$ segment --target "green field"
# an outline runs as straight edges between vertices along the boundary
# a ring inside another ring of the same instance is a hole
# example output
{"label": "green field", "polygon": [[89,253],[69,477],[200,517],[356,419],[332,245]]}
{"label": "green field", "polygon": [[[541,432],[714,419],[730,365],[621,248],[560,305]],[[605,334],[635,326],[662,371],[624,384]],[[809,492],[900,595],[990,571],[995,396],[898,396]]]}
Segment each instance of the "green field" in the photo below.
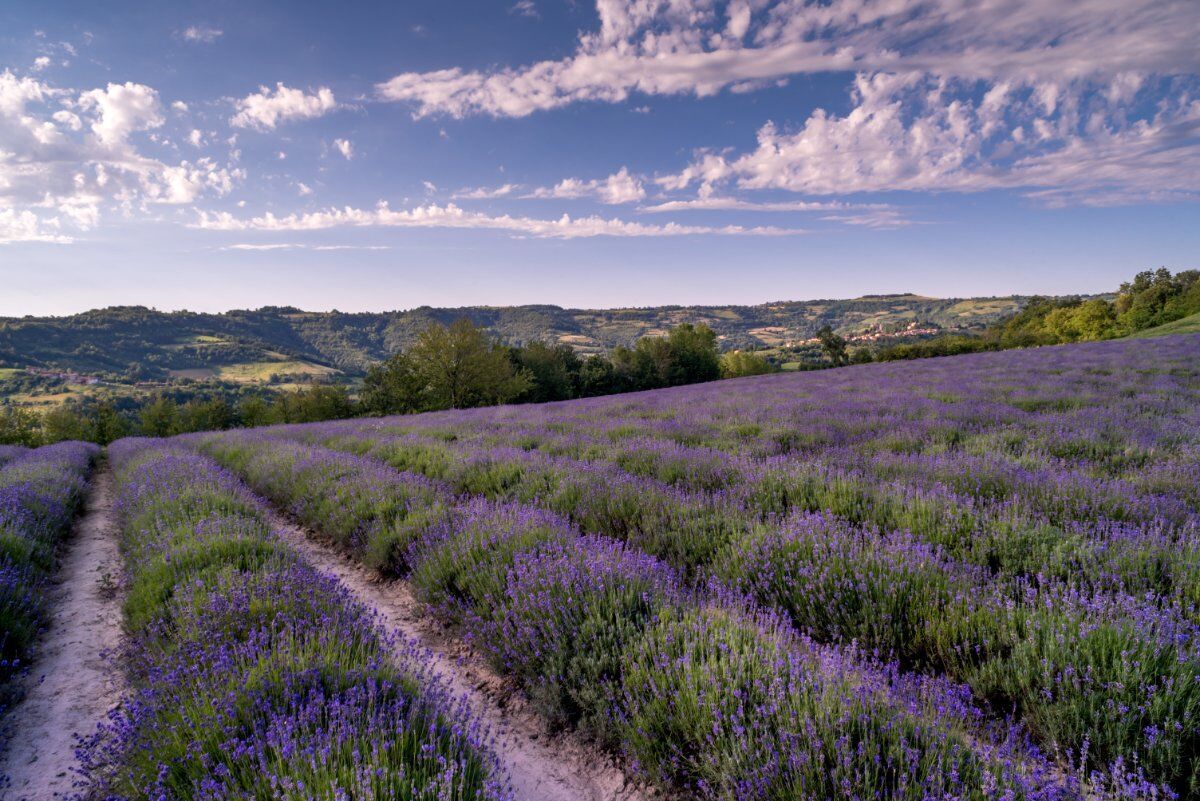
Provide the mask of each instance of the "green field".
{"label": "green field", "polygon": [[341,372],[333,368],[297,360],[283,360],[240,363],[211,367],[176,370],[171,371],[172,377],[200,380],[212,379],[240,383],[255,383],[268,381],[273,376],[290,377],[301,376],[318,378],[336,375]]}
{"label": "green field", "polygon": [[1134,338],[1145,338],[1179,334],[1200,333],[1200,312],[1184,318],[1133,334]]}

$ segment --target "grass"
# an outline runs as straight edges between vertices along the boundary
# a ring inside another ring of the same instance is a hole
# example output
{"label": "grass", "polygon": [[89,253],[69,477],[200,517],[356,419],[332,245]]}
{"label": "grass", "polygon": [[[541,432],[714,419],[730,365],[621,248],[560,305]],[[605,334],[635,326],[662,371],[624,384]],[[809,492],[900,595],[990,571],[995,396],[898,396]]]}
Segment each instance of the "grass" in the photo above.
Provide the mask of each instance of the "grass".
{"label": "grass", "polygon": [[242,383],[256,383],[268,381],[273,376],[303,376],[324,377],[339,374],[336,369],[299,360],[281,360],[238,363],[208,367],[172,370],[170,376],[178,378],[189,378],[197,380],[214,379]]}
{"label": "grass", "polygon": [[1132,335],[1133,338],[1148,338],[1179,334],[1200,333],[1200,312],[1178,320],[1138,332]]}

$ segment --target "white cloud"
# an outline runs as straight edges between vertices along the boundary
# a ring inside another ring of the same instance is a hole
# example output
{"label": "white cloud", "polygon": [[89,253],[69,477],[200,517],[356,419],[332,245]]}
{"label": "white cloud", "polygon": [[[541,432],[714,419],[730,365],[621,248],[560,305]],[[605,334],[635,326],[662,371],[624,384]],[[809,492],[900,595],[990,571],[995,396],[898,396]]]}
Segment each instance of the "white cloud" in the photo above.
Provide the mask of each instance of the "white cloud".
{"label": "white cloud", "polygon": [[245,174],[207,158],[170,164],[142,153],[132,134],[156,129],[164,123],[156,90],[138,83],[112,84],[82,92],[59,88],[5,71],[0,74],[0,210],[4,211],[3,238],[8,241],[20,240],[69,242],[77,232],[96,228],[104,212],[115,209],[126,215],[154,204],[192,202],[203,195],[228,195]]}
{"label": "white cloud", "polygon": [[442,206],[432,204],[405,210],[393,210],[384,202],[371,211],[350,207],[278,217],[271,213],[249,219],[237,218],[226,212],[212,213],[201,212],[195,228],[223,231],[309,231],[343,227],[379,227],[501,230],[520,236],[536,238],[573,239],[602,236],[623,237],[656,237],[698,235],[780,236],[801,234],[802,230],[770,227],[716,226],[696,226],[673,223],[654,225],[591,216],[576,218],[564,215],[556,219],[540,219],[502,215],[496,216],[466,211],[453,204]]}
{"label": "white cloud", "polygon": [[301,90],[287,87],[282,83],[278,83],[274,91],[263,85],[258,92],[236,101],[237,112],[230,120],[230,124],[237,127],[272,130],[281,122],[319,117],[335,109],[337,105],[332,91],[326,87],[319,88],[314,93],[308,94]]}
{"label": "white cloud", "polygon": [[44,70],[50,66],[51,62],[51,58],[47,56],[40,56],[35,59],[32,68],[33,72],[39,72]]}
{"label": "white cloud", "polygon": [[171,109],[179,113],[186,113],[189,111],[189,107],[186,102],[180,101],[174,101],[171,105]]}
{"label": "white cloud", "polygon": [[854,210],[880,210],[892,208],[886,204],[857,204],[838,201],[793,201],[759,202],[726,196],[711,196],[699,198],[667,201],[640,207],[639,211],[655,213],[695,210],[736,210],[770,212],[838,212]]}
{"label": "white cloud", "polygon": [[144,188],[148,201],[156,203],[179,204],[192,203],[207,191],[219,197],[226,195],[232,191],[234,184],[244,178],[244,173],[239,170],[231,170],[218,167],[214,161],[208,158],[201,158],[195,163],[184,161],[175,166],[166,166],[161,169],[161,178],[146,181]]}
{"label": "white cloud", "polygon": [[585,181],[575,178],[566,178],[553,187],[536,189],[526,196],[536,198],[574,198],[593,197],[604,203],[614,205],[635,202],[643,199],[647,195],[640,179],[630,174],[623,166],[618,172],[602,180],[596,179]]}
{"label": "white cloud", "polygon": [[303,250],[310,250],[320,252],[353,251],[381,251],[392,250],[391,246],[353,245],[317,245],[297,243],[266,243],[262,244],[248,243],[238,243],[220,248],[220,250],[247,251]]}
{"label": "white cloud", "polygon": [[214,42],[223,35],[223,31],[207,25],[194,25],[186,28],[182,33],[182,37],[187,41],[195,43],[210,43]]}
{"label": "white cloud", "polygon": [[56,220],[44,221],[31,211],[0,208],[0,245],[22,242],[40,242],[65,244],[71,242],[71,238],[54,232]]}
{"label": "white cloud", "polygon": [[97,115],[91,127],[97,138],[104,145],[113,149],[123,147],[130,133],[160,127],[163,122],[157,91],[145,85],[127,82],[123,84],[110,84],[104,89],[97,89],[85,92],[79,97],[79,103],[82,108],[95,111]]}
{"label": "white cloud", "polygon": [[194,129],[188,134],[187,139],[188,143],[197,148],[203,147],[204,143],[203,133],[199,129]]}
{"label": "white cloud", "polygon": [[531,0],[519,0],[509,8],[509,13],[511,14],[533,18],[539,18],[540,16],[535,3]]}
{"label": "white cloud", "polygon": [[297,190],[300,196],[308,196],[312,195],[314,190],[309,186],[303,182],[297,182],[296,184]]}
{"label": "white cloud", "polygon": [[352,142],[346,139],[335,139],[333,143],[336,150],[347,160],[351,160],[354,155],[354,148]]}
{"label": "white cloud", "polygon": [[729,87],[754,88],[794,74],[842,71],[909,71],[986,80],[1056,81],[1128,73],[1191,74],[1200,69],[1200,18],[1193,0],[1012,0],[985,4],[968,0],[836,0],[828,4],[800,0],[734,0],[723,15],[714,0],[596,0],[600,29],[581,34],[573,56],[486,72],[453,68],[421,73],[402,73],[377,86],[382,98],[414,104],[414,114],[521,116],[582,101],[622,102],[632,93],[710,95]]}
{"label": "white cloud", "polygon": [[82,130],[82,122],[77,114],[66,110],[60,110],[52,114],[51,118],[68,130],[75,132]]}
{"label": "white cloud", "polygon": [[947,80],[909,73],[859,75],[855,82],[853,109],[842,117],[817,109],[798,130],[787,132],[768,122],[759,130],[757,148],[739,155],[702,153],[683,171],[656,179],[666,190],[679,190],[697,184],[701,198],[711,195],[719,185],[734,184],[743,189],[772,189],[822,195],[890,191],[977,191],[989,189],[1018,189],[1047,202],[1088,202],[1087,193],[1099,192],[1110,202],[1198,195],[1200,189],[1200,104],[1185,91],[1161,100],[1151,118],[1132,118],[1118,103],[1130,97],[1130,81],[1118,75],[1116,91],[1085,91],[1077,85],[996,83],[980,96],[975,82]]}
{"label": "white cloud", "polygon": [[452,197],[454,199],[492,199],[510,196],[514,192],[521,188],[519,184],[507,183],[497,187],[482,187],[467,189],[463,189],[455,193]]}

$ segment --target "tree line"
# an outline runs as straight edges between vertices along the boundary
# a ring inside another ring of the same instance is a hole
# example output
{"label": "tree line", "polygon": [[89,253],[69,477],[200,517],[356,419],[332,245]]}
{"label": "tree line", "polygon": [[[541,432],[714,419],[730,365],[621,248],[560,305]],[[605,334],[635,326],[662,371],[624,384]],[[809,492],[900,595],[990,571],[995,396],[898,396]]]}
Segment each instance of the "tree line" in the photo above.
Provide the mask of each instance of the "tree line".
{"label": "tree line", "polygon": [[1114,298],[1054,298],[1034,297],[1017,313],[993,325],[980,336],[947,335],[920,342],[895,345],[881,350],[875,357],[880,360],[894,360],[1110,339],[1126,336],[1180,319],[1200,312],[1200,270],[1187,270],[1174,273],[1164,267],[1154,271],[1139,272],[1131,281],[1122,283]]}
{"label": "tree line", "polygon": [[104,444],[128,435],[167,436],[191,432],[287,423],[315,422],[368,415],[399,414],[511,403],[545,402],[660,388],[770,372],[776,369],[761,355],[748,352],[719,353],[716,334],[705,325],[680,324],[661,337],[643,337],[632,347],[617,347],[610,355],[579,356],[569,345],[534,342],[519,346],[505,345],[465,318],[446,326],[433,322],[419,334],[415,344],[369,369],[355,397],[345,385],[321,384],[294,391],[263,395],[195,397],[182,401],[165,392],[144,399],[122,398],[83,403],[71,401],[42,413],[11,406],[0,409],[0,443],[33,446],[66,440],[85,440]]}

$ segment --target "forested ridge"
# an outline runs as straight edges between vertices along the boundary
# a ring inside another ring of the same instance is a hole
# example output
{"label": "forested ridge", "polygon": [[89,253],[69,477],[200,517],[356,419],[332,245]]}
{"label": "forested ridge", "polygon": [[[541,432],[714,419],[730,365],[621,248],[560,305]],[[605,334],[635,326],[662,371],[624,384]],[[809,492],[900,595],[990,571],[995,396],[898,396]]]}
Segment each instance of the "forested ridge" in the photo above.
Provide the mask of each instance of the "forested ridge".
{"label": "forested ridge", "polygon": [[749,306],[683,306],[598,310],[565,309],[555,306],[429,308],[373,313],[309,312],[289,307],[271,307],[214,314],[183,311],[165,312],[138,306],[112,307],[61,317],[0,318],[0,367],[30,367],[91,373],[117,373],[133,378],[158,378],[170,371],[291,358],[358,374],[410,345],[433,323],[447,325],[464,317],[506,343],[520,345],[535,341],[568,344],[584,355],[607,352],[618,346],[631,346],[646,335],[660,335],[680,323],[705,324],[716,333],[721,350],[756,349],[811,338],[825,324],[845,334],[868,330],[899,330],[911,324],[933,325],[949,330],[979,329],[1021,309],[1027,298],[939,299],[907,295],[877,295],[857,299],[783,302]]}

